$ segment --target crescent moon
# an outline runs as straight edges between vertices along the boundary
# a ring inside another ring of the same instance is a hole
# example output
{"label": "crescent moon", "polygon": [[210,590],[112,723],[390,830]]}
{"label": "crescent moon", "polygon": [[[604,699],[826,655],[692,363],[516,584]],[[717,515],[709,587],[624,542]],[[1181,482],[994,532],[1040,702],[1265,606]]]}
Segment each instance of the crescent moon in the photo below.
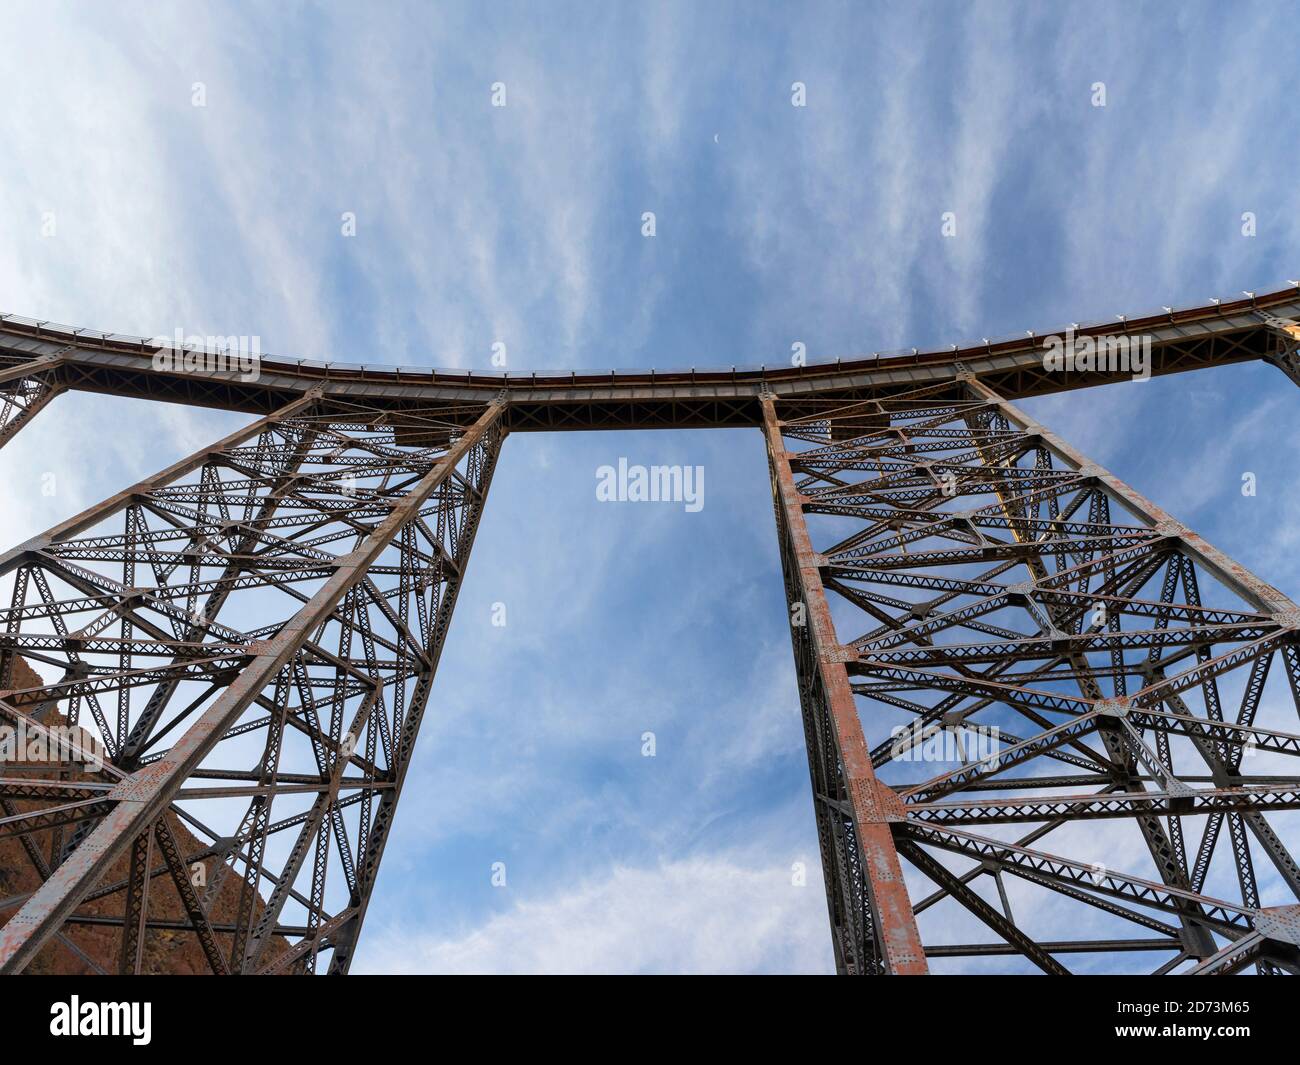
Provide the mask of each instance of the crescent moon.
{"label": "crescent moon", "polygon": [[719,142],[718,134],[716,132],[713,137],[715,144]]}

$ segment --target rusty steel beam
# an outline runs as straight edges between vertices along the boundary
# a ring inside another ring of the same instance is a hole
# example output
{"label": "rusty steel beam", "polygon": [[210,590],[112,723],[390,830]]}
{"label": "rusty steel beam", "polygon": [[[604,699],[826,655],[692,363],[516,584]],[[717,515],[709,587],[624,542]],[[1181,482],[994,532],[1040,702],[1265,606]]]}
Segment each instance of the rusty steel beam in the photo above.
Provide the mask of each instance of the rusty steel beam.
{"label": "rusty steel beam", "polygon": [[814,806],[823,822],[822,857],[833,922],[838,922],[835,946],[838,964],[846,972],[862,974],[878,969],[887,974],[913,975],[926,973],[925,957],[893,838],[893,825],[902,818],[902,800],[875,777],[816,561],[772,398],[762,399],[766,443],[786,579],[812,781]]}
{"label": "rusty steel beam", "polygon": [[139,975],[141,968],[145,944],[145,935],[150,887],[152,878],[147,874],[152,864],[154,832],[146,829],[139,834],[131,844],[129,883],[126,892],[126,911],[124,915],[120,950],[119,973],[126,975]]}

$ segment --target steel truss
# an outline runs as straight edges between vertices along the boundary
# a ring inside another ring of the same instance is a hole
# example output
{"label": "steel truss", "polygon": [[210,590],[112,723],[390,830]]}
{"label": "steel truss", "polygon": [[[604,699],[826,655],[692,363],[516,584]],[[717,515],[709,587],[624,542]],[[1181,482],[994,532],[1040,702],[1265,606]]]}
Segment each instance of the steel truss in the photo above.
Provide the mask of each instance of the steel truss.
{"label": "steel truss", "polygon": [[[1300,609],[1007,402],[1099,382],[1086,374],[1045,370],[1035,335],[971,348],[772,370],[499,377],[263,360],[259,376],[159,368],[149,341],[0,315],[0,447],[58,392],[75,389],[245,411],[262,419],[0,557],[11,601],[0,609],[0,727],[39,741],[41,758],[0,756],[0,849],[0,948],[0,972],[39,971],[69,954],[91,971],[346,972],[354,953],[502,439],[510,431],[758,425],[766,442],[836,966],[843,973],[925,973],[933,960],[1007,959],[1054,974],[1069,971],[1064,959],[1097,954],[1111,971],[1300,973],[1300,868],[1283,840],[1300,822]],[[1300,384],[1300,291],[1122,321],[1122,332],[1151,338],[1154,374],[1264,358]]]}
{"label": "steel truss", "polygon": [[[1300,610],[1277,590],[1257,579],[967,373],[957,381],[864,401],[763,398],[762,405],[823,866],[838,968],[847,973],[925,972],[928,959],[1016,955],[1047,973],[1067,973],[1062,954],[1105,953],[1120,971],[1139,971],[1147,951],[1160,954],[1158,970],[1300,972],[1300,870],[1273,822],[1278,811],[1299,810]],[[985,930],[976,943],[924,942],[919,929],[949,930],[956,922]]]}
{"label": "steel truss", "polygon": [[67,387],[64,369],[64,356],[71,347],[64,345],[50,354],[34,358],[20,358],[0,353],[0,448],[6,443],[41,409]]}
{"label": "steel truss", "polygon": [[[0,836],[21,836],[33,888],[0,901],[0,972],[20,972],[43,953],[67,949],[98,968],[78,941],[78,930],[106,925],[120,930],[119,971],[165,970],[182,945],[197,943],[215,973],[347,971],[378,870],[502,439],[502,403],[392,414],[316,391],[0,557],[0,572],[14,584],[11,603],[0,611],[0,723],[52,740],[38,763],[6,762],[0,772]],[[67,742],[66,727],[84,724],[102,740],[102,750]]]}

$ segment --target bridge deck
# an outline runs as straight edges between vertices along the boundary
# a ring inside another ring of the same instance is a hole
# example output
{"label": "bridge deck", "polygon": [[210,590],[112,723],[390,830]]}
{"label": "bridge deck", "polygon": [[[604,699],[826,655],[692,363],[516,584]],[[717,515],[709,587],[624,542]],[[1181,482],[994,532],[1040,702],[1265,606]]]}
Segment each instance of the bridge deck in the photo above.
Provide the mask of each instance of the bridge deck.
{"label": "bridge deck", "polygon": [[[804,366],[750,369],[543,374],[397,368],[262,356],[256,381],[244,381],[238,371],[193,373],[154,369],[152,340],[56,325],[11,315],[0,315],[0,374],[30,360],[58,357],[62,388],[265,414],[319,386],[328,394],[398,411],[415,407],[475,405],[505,393],[508,403],[507,427],[513,431],[748,426],[763,424],[758,397],[766,391],[781,399],[815,396],[853,398],[912,389],[955,379],[964,369],[1010,400],[1096,385],[1116,375],[1044,371],[1042,337],[1065,333],[1063,329],[948,350],[885,355]],[[1293,287],[1266,295],[1080,328],[1076,336],[1151,336],[1153,376],[1265,358],[1279,349],[1279,336],[1267,319],[1300,317],[1300,289]]]}

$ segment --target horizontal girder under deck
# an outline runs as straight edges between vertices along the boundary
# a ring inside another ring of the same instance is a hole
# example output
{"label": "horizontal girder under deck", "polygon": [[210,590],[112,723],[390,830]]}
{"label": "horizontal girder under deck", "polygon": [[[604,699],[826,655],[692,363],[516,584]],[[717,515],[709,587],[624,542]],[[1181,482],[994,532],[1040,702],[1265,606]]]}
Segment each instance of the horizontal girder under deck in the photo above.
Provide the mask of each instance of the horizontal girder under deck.
{"label": "horizontal girder under deck", "polygon": [[[507,402],[503,428],[512,431],[762,426],[759,397],[766,391],[780,400],[821,396],[849,399],[957,382],[959,373],[972,373],[1006,399],[1026,398],[1126,379],[1127,375],[1044,370],[1042,338],[1066,331],[1029,332],[1022,338],[935,351],[841,359],[834,363],[724,370],[643,370],[549,374],[363,366],[261,355],[256,381],[236,369],[192,373],[154,368],[155,342],[143,338],[61,326],[12,315],[0,315],[0,397],[22,377],[20,368],[29,363],[49,380],[52,391],[72,389],[268,415],[319,386],[327,397],[345,398],[397,413],[445,406],[465,412],[470,406],[501,398]],[[1274,322],[1300,319],[1300,289],[1291,288],[1265,295],[1075,329],[1076,337],[1150,336],[1153,376],[1262,359],[1294,371],[1294,341],[1280,334]]]}

